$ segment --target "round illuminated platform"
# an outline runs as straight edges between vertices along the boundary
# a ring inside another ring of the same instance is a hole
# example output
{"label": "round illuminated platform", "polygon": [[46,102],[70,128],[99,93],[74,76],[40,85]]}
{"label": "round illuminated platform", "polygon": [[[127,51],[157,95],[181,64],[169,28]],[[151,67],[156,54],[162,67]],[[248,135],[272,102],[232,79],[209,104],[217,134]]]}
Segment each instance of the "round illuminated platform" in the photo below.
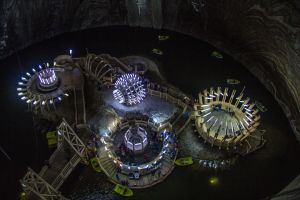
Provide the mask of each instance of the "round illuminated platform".
{"label": "round illuminated platform", "polygon": [[113,182],[127,185],[132,188],[146,188],[160,182],[170,174],[174,167],[174,161],[177,155],[176,138],[175,134],[171,130],[170,124],[167,123],[157,127],[151,123],[144,119],[135,119],[127,120],[128,119],[122,121],[117,130],[109,136],[100,138],[103,146],[98,149],[99,163],[104,172],[110,177]]}
{"label": "round illuminated platform", "polygon": [[234,147],[241,143],[255,131],[259,124],[260,117],[254,103],[250,103],[250,98],[243,98],[243,92],[237,95],[236,94],[236,90],[234,90],[229,94],[228,88],[225,88],[223,92],[219,86],[217,89],[211,88],[199,94],[199,101],[194,106],[195,125],[201,137],[213,146],[226,147]]}
{"label": "round illuminated platform", "polygon": [[41,64],[37,69],[33,68],[32,73],[26,72],[25,76],[21,76],[21,81],[18,82],[18,89],[17,87],[18,95],[28,104],[36,107],[43,108],[50,108],[49,106],[54,104],[63,100],[63,98],[69,96],[69,90],[74,88],[74,82],[77,89],[82,82],[82,77],[81,72],[77,69],[66,69],[62,67],[51,66],[51,68],[48,63],[43,66]]}

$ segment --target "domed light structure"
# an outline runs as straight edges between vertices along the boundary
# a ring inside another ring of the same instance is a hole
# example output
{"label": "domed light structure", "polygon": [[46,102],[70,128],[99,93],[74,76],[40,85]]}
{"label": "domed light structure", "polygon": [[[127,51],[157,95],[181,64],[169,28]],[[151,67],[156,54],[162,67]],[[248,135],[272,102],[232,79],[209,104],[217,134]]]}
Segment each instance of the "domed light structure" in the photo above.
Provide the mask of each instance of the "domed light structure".
{"label": "domed light structure", "polygon": [[138,75],[134,73],[130,74],[125,74],[118,78],[116,82],[115,83],[115,88],[117,88],[113,91],[113,95],[115,99],[119,101],[119,103],[122,103],[131,106],[139,103],[144,99],[146,95],[146,91],[143,82],[142,78]]}
{"label": "domed light structure", "polygon": [[125,132],[124,139],[125,146],[130,150],[135,153],[139,153],[143,151],[147,145],[148,143],[147,133],[145,129],[143,127],[139,126],[133,126],[135,127],[131,127]]}
{"label": "domed light structure", "polygon": [[210,87],[210,91],[204,90],[204,94],[199,92],[199,105],[198,103],[194,105],[195,115],[195,119],[196,127],[200,136],[213,145],[221,147],[233,147],[242,142],[252,133],[254,132],[259,124],[260,116],[257,114],[258,110],[254,108],[255,103],[249,103],[251,98],[246,98],[242,101],[243,93],[242,91],[235,99],[236,90],[233,90],[229,97],[228,91],[228,87],[222,92],[220,87],[215,90]]}

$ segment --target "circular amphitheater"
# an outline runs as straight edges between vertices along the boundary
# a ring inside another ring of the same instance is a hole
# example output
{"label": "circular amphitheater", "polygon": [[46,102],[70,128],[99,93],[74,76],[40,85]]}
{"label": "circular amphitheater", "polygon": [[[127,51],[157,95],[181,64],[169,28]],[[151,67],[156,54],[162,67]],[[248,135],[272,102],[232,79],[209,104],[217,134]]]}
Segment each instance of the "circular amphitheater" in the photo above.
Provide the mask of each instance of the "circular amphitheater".
{"label": "circular amphitheater", "polygon": [[176,159],[177,151],[176,138],[175,134],[171,131],[171,127],[169,123],[163,124],[156,126],[145,118],[141,119],[133,119],[126,119],[121,122],[118,129],[105,137],[100,138],[102,146],[98,149],[99,164],[105,173],[113,182],[117,183],[124,184],[131,188],[146,188],[158,183],[165,179],[172,171],[174,167],[174,160]]}
{"label": "circular amphitheater", "polygon": [[217,89],[211,88],[208,90],[204,90],[203,93],[199,93],[199,100],[194,106],[195,125],[200,136],[207,142],[214,146],[222,147],[224,148],[235,147],[240,144],[256,130],[260,123],[259,121],[260,117],[258,114],[258,109],[255,108],[255,103],[251,103],[249,97],[244,97],[243,90],[239,95],[235,89],[230,92],[228,88],[222,90],[219,86]]}

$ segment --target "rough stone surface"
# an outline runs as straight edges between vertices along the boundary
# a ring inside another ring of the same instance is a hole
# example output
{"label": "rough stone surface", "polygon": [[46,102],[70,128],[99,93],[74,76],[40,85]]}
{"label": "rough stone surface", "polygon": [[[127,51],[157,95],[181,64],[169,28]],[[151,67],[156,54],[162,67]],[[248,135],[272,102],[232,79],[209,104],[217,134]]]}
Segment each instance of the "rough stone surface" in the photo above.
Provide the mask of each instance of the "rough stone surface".
{"label": "rough stone surface", "polygon": [[280,104],[289,120],[297,137],[300,141],[300,4],[298,0],[245,0],[241,1],[233,0],[152,0],[145,1],[139,0],[139,2],[147,2],[143,5],[137,6],[134,0],[39,0],[32,1],[23,0],[2,0],[0,6],[0,58],[13,53],[17,50],[40,40],[65,32],[102,26],[115,25],[124,25],[161,28],[178,31],[204,40],[223,50],[245,65],[269,90]]}

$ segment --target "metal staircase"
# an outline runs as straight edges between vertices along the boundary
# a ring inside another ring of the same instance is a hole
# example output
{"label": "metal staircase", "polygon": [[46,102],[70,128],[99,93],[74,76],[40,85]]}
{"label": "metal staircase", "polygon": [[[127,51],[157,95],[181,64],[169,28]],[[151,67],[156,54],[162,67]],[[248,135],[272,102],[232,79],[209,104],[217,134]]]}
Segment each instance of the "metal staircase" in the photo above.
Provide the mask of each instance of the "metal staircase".
{"label": "metal staircase", "polygon": [[81,158],[78,154],[74,154],[74,155],[70,160],[65,166],[52,183],[51,185],[56,189],[59,189],[60,187],[68,176],[70,175],[73,170],[81,160]]}
{"label": "metal staircase", "polygon": [[103,153],[105,154],[101,154],[100,157],[98,157],[100,165],[102,169],[105,173],[106,175],[110,177],[114,177],[117,171],[117,169],[116,165],[113,161],[113,159],[112,159],[107,155],[109,154]]}

